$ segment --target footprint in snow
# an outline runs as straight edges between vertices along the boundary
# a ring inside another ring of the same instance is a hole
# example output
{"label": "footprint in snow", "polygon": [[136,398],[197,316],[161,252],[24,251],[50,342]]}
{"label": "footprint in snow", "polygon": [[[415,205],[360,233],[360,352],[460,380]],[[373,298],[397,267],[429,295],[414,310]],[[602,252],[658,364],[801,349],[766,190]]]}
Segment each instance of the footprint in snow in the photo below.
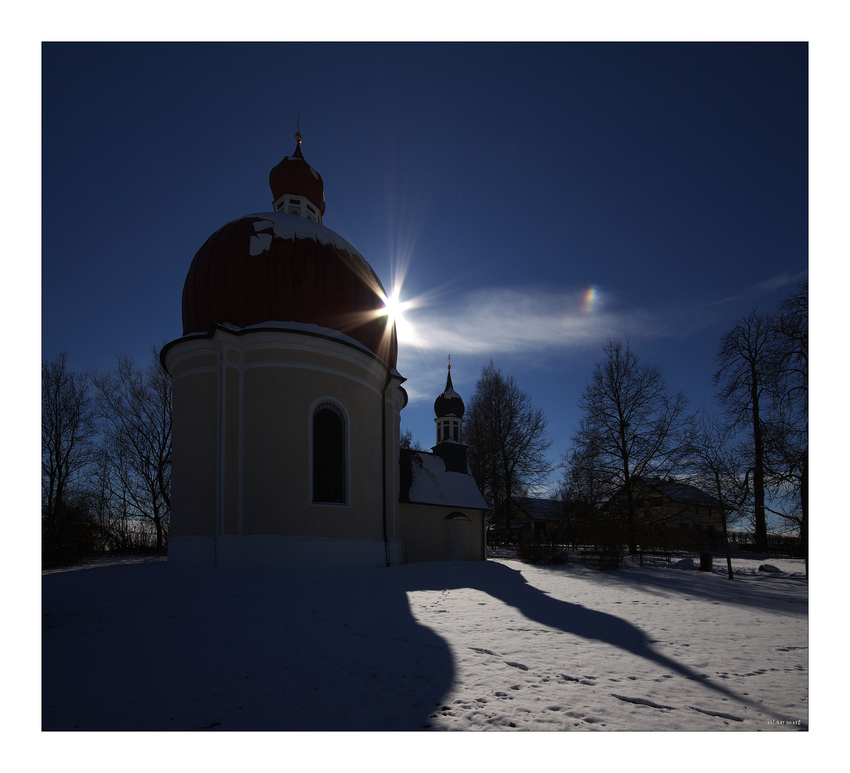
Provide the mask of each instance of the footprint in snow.
{"label": "footprint in snow", "polygon": [[641,698],[630,697],[612,693],[610,695],[622,701],[638,705],[643,705],[654,708],[669,710],[674,710],[677,708],[675,707],[656,703],[647,699]]}
{"label": "footprint in snow", "polygon": [[744,718],[722,712],[707,710],[693,706],[689,706],[690,709],[711,716],[713,716],[738,722],[745,722]]}
{"label": "footprint in snow", "polygon": [[468,648],[472,650],[481,654],[491,655],[492,656],[496,656],[496,653],[484,648],[472,647]]}
{"label": "footprint in snow", "polygon": [[521,663],[514,661],[505,661],[506,664],[512,667],[520,669],[525,671],[529,670],[527,666]]}

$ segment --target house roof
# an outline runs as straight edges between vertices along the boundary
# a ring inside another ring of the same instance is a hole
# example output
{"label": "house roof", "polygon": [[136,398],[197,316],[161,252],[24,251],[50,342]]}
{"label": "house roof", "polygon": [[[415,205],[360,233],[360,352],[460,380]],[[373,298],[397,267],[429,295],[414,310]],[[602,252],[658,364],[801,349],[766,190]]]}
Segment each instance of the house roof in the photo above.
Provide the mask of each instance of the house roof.
{"label": "house roof", "polygon": [[400,490],[399,501],[420,504],[426,504],[460,508],[487,509],[487,504],[480,492],[474,478],[468,474],[447,471],[444,460],[436,454],[408,449],[400,449],[399,457],[400,477]]}
{"label": "house roof", "polygon": [[720,501],[698,488],[694,486],[673,480],[664,480],[660,478],[641,478],[640,480],[673,501],[715,507],[721,507]]}
{"label": "house roof", "polygon": [[521,497],[512,497],[513,502],[529,516],[532,520],[549,521],[559,521],[564,520],[564,505],[562,501],[558,500]]}

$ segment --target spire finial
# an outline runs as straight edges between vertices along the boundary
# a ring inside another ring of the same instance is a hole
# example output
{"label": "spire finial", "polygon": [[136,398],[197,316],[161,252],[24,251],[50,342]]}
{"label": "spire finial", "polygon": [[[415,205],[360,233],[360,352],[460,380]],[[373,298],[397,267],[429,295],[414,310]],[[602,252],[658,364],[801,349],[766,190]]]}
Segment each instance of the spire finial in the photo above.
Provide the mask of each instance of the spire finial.
{"label": "spire finial", "polygon": [[297,120],[297,125],[295,137],[299,145],[302,141],[302,137],[300,131],[300,115],[299,113]]}
{"label": "spire finial", "polygon": [[451,356],[449,353],[448,358],[447,380],[446,385],[446,391],[453,390],[452,380],[451,373]]}

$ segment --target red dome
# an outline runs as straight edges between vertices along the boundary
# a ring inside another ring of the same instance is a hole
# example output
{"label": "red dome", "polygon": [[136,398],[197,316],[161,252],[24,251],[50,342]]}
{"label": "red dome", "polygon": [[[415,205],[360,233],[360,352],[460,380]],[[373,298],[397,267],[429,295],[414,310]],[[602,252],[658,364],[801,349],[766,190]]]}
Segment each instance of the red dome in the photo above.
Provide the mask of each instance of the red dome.
{"label": "red dome", "polygon": [[301,141],[300,134],[296,134],[297,143],[296,148],[292,156],[284,157],[279,164],[272,169],[269,175],[269,181],[274,203],[285,194],[298,195],[308,199],[324,215],[326,207],[324,192],[323,181],[320,174],[313,169],[304,159],[301,149]]}
{"label": "red dome", "polygon": [[296,215],[280,213],[263,213],[240,218],[226,225],[210,237],[195,255],[185,282],[183,294],[183,334],[206,333],[215,325],[228,323],[240,328],[271,322],[289,322],[319,325],[348,335],[376,354],[391,368],[396,367],[397,343],[394,325],[388,329],[388,318],[383,312],[385,293],[377,275],[354,247],[324,226]]}

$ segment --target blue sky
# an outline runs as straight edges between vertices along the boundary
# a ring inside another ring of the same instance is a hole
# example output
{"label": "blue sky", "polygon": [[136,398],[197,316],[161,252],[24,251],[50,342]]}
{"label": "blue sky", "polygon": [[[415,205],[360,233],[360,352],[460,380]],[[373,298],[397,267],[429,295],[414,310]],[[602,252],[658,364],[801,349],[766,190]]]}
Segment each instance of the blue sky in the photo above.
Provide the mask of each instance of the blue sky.
{"label": "blue sky", "polygon": [[607,336],[629,339],[643,361],[660,366],[671,388],[686,391],[695,407],[713,407],[713,358],[722,334],[752,307],[772,309],[808,277],[808,47],[803,44],[46,44],[42,62],[42,355],[48,359],[65,349],[73,369],[110,367],[121,352],[146,362],[151,346],[181,336],[181,290],[193,255],[211,233],[236,217],[272,209],[267,173],[293,146],[299,114],[305,159],[324,177],[327,208],[323,223],[356,246],[389,288],[402,279],[401,299],[415,302],[405,316],[412,332],[401,334],[399,362],[411,399],[401,421],[426,448],[434,443],[433,400],[443,388],[448,353],[455,387],[467,399],[488,359],[514,377],[548,416],[554,461],[565,450],[579,419],[576,404]]}

